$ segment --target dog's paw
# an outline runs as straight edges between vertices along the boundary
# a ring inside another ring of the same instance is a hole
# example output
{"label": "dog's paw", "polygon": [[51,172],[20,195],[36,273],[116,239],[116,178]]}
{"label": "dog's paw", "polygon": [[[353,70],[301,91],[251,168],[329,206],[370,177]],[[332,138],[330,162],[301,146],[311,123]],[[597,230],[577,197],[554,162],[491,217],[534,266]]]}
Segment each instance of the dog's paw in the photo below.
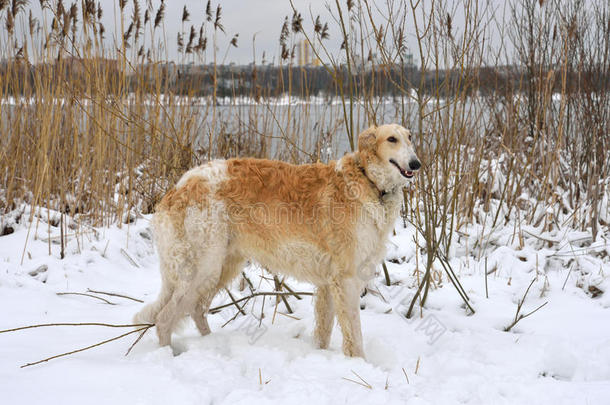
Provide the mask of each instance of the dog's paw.
{"label": "dog's paw", "polygon": [[171,346],[173,356],[176,357],[189,350],[185,343],[179,342],[172,342],[170,348]]}

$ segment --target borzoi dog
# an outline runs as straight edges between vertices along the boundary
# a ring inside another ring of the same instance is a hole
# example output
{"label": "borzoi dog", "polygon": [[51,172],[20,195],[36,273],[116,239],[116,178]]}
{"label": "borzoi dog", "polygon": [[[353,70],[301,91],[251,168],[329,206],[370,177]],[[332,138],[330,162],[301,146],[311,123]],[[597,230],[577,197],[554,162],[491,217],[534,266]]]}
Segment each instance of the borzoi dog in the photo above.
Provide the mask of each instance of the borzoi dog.
{"label": "borzoi dog", "polygon": [[239,274],[246,261],[254,260],[273,273],[281,273],[317,286],[315,305],[316,324],[313,337],[320,348],[328,348],[335,315],[341,328],[345,355],[364,357],[359,311],[359,296],[365,284],[374,274],[375,268],[384,258],[386,241],[400,211],[402,188],[421,166],[412,145],[410,132],[400,125],[392,124],[369,128],[359,135],[357,152],[346,155],[336,162],[296,165],[276,161],[245,158],[212,161],[188,171],[158,204],[152,223],[160,260],[162,287],[157,301],[144,307],[135,317],[135,323],[155,323],[161,346],[170,344],[172,331],[180,319],[190,314],[202,336],[211,332],[206,317],[212,298]]}

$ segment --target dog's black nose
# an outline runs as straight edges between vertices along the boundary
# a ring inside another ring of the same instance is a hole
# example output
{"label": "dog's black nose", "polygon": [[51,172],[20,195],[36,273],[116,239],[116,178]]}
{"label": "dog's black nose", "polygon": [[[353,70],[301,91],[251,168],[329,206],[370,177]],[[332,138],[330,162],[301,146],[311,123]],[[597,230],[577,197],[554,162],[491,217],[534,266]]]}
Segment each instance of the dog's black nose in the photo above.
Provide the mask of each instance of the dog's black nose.
{"label": "dog's black nose", "polygon": [[418,170],[421,166],[421,164],[419,160],[415,159],[409,162],[409,169],[412,170]]}

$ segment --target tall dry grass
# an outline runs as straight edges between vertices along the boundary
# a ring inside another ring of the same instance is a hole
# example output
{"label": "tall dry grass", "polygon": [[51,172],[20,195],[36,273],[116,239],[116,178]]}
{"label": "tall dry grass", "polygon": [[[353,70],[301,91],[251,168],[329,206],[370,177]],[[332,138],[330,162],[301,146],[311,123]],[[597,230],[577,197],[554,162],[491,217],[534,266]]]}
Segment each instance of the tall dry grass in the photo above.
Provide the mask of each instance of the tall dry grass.
{"label": "tall dry grass", "polygon": [[[203,22],[191,24],[187,8],[178,22],[183,28],[175,44],[164,42],[165,3],[119,2],[120,22],[114,35],[122,41],[111,47],[105,39],[108,34],[100,19],[104,11],[100,2],[89,1],[68,7],[60,1],[42,1],[43,21],[37,20],[28,11],[26,2],[1,2],[0,18],[3,22],[0,77],[0,126],[1,164],[0,210],[5,213],[15,210],[22,201],[84,218],[96,226],[127,221],[139,212],[149,213],[161,194],[188,168],[211,158],[245,155],[277,157],[297,162],[320,159],[322,139],[333,137],[327,127],[319,126],[317,136],[303,136],[316,109],[306,105],[285,107],[271,101],[238,108],[238,100],[228,101],[236,110],[218,108],[217,50],[237,46],[237,36],[225,37],[221,6],[209,2]],[[213,81],[213,87],[201,98],[202,82],[185,80],[176,63],[167,63],[165,50],[170,46],[178,46],[181,61],[204,64]],[[251,99],[278,97],[283,95],[253,90]],[[301,97],[287,88],[288,97]]]}

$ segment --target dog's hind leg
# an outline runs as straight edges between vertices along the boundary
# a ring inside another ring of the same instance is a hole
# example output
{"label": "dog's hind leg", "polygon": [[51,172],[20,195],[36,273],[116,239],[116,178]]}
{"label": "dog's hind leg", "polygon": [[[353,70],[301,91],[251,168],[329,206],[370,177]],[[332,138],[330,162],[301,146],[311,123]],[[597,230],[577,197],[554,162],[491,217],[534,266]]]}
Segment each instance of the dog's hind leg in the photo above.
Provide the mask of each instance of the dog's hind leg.
{"label": "dog's hind leg", "polygon": [[[162,277],[162,288],[156,301],[147,305],[134,316],[133,320],[134,324],[155,323],[158,314],[168,302],[172,296],[174,289],[173,283],[165,277]],[[166,273],[163,270],[163,261],[161,261],[162,275]]]}
{"label": "dog's hind leg", "polygon": [[[187,207],[182,225],[183,229],[178,238],[172,238],[170,251],[174,258],[171,268],[172,272],[175,276],[175,287],[171,297],[164,307],[159,313],[156,320],[157,331],[160,345],[170,345],[172,331],[179,319],[186,315],[193,313],[198,304],[201,297],[206,297],[210,300],[221,276],[223,263],[228,245],[228,238],[227,225],[222,216],[223,206],[206,205],[203,209],[195,206]],[[204,333],[208,330],[207,322],[202,322],[198,325]]]}
{"label": "dog's hind leg", "polygon": [[194,307],[191,311],[191,316],[198,330],[203,337],[211,333],[211,331],[207,319],[207,312],[208,300],[209,302],[208,296],[204,296],[197,300]]}
{"label": "dog's hind leg", "polygon": [[361,326],[360,319],[360,311],[359,300],[361,288],[361,283],[354,278],[335,280],[331,283],[330,288],[331,293],[335,307],[337,318],[341,328],[343,336],[343,351],[346,356],[355,357],[364,357]]}
{"label": "dog's hind leg", "polygon": [[326,286],[319,286],[316,291],[315,308],[315,323],[314,338],[316,343],[319,348],[324,349],[328,348],[332,332],[334,321],[334,311],[332,297],[330,288],[327,284]]}
{"label": "dog's hind leg", "polygon": [[190,270],[185,272],[191,277],[183,277],[178,281],[171,298],[165,307],[160,311],[156,322],[160,345],[168,345],[171,340],[171,333],[177,322],[185,315],[196,313],[196,324],[202,334],[209,333],[209,327],[206,320],[202,315],[206,312],[198,313],[201,303],[201,308],[207,307],[212,298],[221,275],[224,250],[213,246],[207,246],[202,254],[196,259],[188,263]]}
{"label": "dog's hind leg", "polygon": [[182,309],[189,293],[190,285],[187,280],[178,280],[172,293],[166,304],[159,312],[155,320],[160,346],[165,346],[171,344],[171,334],[179,319],[183,316],[184,312]]}
{"label": "dog's hind leg", "polygon": [[199,288],[199,298],[191,312],[191,316],[202,336],[204,336],[210,333],[209,325],[207,319],[207,314],[211,303],[218,291],[230,283],[239,273],[243,266],[244,259],[240,256],[234,255],[230,255],[226,257],[222,266],[222,272],[217,283],[213,288],[209,289],[209,284],[205,284]]}

